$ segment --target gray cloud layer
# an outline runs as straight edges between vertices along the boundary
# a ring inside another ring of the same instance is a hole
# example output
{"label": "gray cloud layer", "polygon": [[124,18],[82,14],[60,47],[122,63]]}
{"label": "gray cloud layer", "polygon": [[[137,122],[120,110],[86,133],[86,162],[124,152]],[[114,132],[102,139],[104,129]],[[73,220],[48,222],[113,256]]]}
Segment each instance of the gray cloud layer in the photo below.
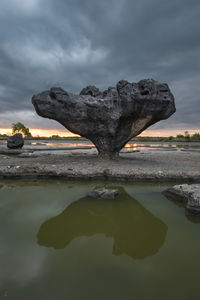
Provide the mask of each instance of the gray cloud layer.
{"label": "gray cloud layer", "polygon": [[28,0],[0,0],[0,65],[1,69],[0,78],[0,127],[8,127],[12,122],[22,121],[31,127],[62,128],[56,122],[40,118],[35,115],[31,102],[31,95],[54,86],[60,86],[72,92],[79,92],[85,85],[94,84],[102,89],[114,84],[121,79],[126,79],[130,81],[138,81],[144,78],[153,78],[159,81],[168,83],[176,98],[177,113],[167,121],[159,123],[153,128],[200,128],[200,33],[200,0],[139,0],[135,1],[131,0]]}

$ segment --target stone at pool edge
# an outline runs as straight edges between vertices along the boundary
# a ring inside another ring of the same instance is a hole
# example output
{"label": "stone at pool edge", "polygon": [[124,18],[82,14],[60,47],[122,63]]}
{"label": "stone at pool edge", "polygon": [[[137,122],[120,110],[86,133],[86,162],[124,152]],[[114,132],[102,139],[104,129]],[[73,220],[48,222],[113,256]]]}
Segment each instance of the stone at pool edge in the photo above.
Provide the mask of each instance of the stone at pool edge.
{"label": "stone at pool edge", "polygon": [[7,148],[12,149],[20,149],[22,148],[24,144],[24,140],[22,134],[18,133],[17,134],[13,134],[15,135],[9,137],[7,141]]}
{"label": "stone at pool edge", "polygon": [[200,184],[184,184],[180,185],[176,185],[164,191],[163,193],[167,198],[175,200],[185,204],[185,211],[188,216],[196,216],[200,217]]}
{"label": "stone at pool edge", "polygon": [[87,194],[87,196],[94,197],[94,198],[107,199],[113,199],[117,196],[118,196],[120,192],[118,191],[120,190],[114,189],[98,188],[96,189],[94,189]]}

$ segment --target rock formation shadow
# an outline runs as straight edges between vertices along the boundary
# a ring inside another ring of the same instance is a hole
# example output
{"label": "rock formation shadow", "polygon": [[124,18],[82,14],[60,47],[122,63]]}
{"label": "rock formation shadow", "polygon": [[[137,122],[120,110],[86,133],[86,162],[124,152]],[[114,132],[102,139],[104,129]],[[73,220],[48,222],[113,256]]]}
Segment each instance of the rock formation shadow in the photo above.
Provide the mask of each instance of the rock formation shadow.
{"label": "rock formation shadow", "polygon": [[130,196],[122,189],[122,193],[114,199],[98,199],[87,196],[71,204],[60,214],[44,222],[41,226],[37,235],[38,243],[40,245],[57,249],[62,249],[69,245],[74,239],[84,236],[93,236],[97,234],[103,234],[107,237],[112,237],[114,241],[112,254],[117,255],[125,254],[135,259],[143,259],[147,256],[151,256],[157,253],[157,252],[164,243],[166,235],[168,229],[167,225],[142,206],[139,202]]}

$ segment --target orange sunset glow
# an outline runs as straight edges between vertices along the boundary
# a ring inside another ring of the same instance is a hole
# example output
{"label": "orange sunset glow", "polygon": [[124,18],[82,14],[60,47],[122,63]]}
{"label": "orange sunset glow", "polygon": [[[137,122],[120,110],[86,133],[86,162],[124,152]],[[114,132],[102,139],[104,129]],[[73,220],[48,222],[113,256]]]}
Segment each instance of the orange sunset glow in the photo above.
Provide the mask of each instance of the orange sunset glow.
{"label": "orange sunset glow", "polygon": [[[59,135],[63,137],[70,137],[80,136],[65,130],[64,130],[48,129],[30,128],[30,131],[33,137],[39,136],[44,137],[51,137],[53,135]],[[0,128],[0,134],[4,134],[11,135],[12,133],[12,129],[10,128]]]}
{"label": "orange sunset glow", "polygon": [[[158,130],[155,129],[155,130],[148,129],[146,130],[139,135],[141,136],[158,137],[162,137],[175,136],[178,134],[184,134],[185,131],[188,131],[190,135],[199,132],[199,129],[185,129],[177,130],[179,129],[169,130],[164,130],[166,129]],[[64,129],[63,130],[51,129],[50,129],[30,128],[30,131],[33,137],[39,136],[42,137],[50,137],[53,135],[58,135],[62,137],[77,137],[80,135],[75,134]],[[12,129],[10,128],[0,128],[0,134],[4,134],[11,135],[12,133]]]}

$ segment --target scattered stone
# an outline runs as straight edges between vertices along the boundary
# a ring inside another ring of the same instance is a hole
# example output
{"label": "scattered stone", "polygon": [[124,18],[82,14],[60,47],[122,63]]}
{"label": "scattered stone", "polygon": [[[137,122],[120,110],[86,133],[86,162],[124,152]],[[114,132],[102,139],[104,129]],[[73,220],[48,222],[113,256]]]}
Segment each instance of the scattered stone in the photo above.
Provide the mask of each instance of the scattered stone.
{"label": "scattered stone", "polygon": [[53,119],[59,122],[66,128],[72,132],[91,140],[98,150],[100,157],[117,158],[120,151],[128,141],[139,134],[148,127],[161,120],[169,118],[175,111],[174,98],[167,84],[163,84],[151,79],[142,80],[137,83],[130,83],[124,80],[119,81],[115,87],[110,87],[103,92],[94,86],[89,86],[83,89],[79,95],[72,94],[60,88],[53,88],[49,91],[45,91],[32,97],[32,102],[38,115],[46,118]]}
{"label": "scattered stone", "polygon": [[19,149],[11,149],[7,148],[9,149],[0,149],[0,154],[10,155],[9,156],[12,154],[17,156],[18,155],[25,152],[27,150]]}
{"label": "scattered stone", "polygon": [[185,210],[187,215],[189,215],[200,216],[200,184],[193,184],[189,185],[187,184],[183,184],[181,185],[176,185],[164,191],[163,194],[167,196],[170,199],[175,200],[181,202],[185,204]]}
{"label": "scattered stone", "polygon": [[24,144],[24,140],[22,136],[22,134],[18,133],[14,135],[9,137],[7,141],[7,147],[10,149],[18,149],[22,148]]}
{"label": "scattered stone", "polygon": [[119,190],[114,189],[98,188],[96,189],[95,189],[88,193],[88,196],[97,198],[106,199],[114,199],[118,194],[119,196]]}
{"label": "scattered stone", "polygon": [[157,173],[159,177],[164,175],[164,172],[160,170],[157,172]]}
{"label": "scattered stone", "polygon": [[107,176],[111,175],[111,173],[110,169],[106,168],[108,169],[104,169],[103,171],[103,175],[105,176]]}

